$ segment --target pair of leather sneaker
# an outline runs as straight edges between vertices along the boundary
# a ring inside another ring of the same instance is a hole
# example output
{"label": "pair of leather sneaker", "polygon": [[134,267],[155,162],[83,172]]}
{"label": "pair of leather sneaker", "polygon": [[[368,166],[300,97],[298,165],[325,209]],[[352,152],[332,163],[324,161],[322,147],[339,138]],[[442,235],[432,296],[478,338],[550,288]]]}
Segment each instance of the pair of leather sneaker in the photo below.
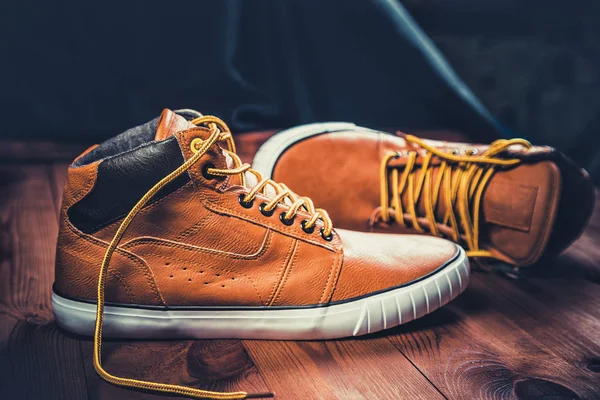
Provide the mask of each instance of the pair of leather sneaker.
{"label": "pair of leather sneaker", "polygon": [[94,335],[94,366],[101,377],[114,384],[194,397],[228,399],[248,397],[246,392],[223,393],[117,377],[106,372],[101,365],[102,336],[125,338],[183,338],[326,339],[363,335],[412,321],[448,303],[467,287],[470,272],[467,254],[475,258],[492,258],[520,267],[536,262],[548,247],[558,252],[578,235],[591,212],[592,192],[588,176],[553,149],[533,147],[523,140],[501,141],[485,146],[425,141],[409,135],[399,137],[346,124],[314,124],[281,132],[265,143],[254,159],[263,174],[240,161],[228,126],[222,120],[185,109],[176,113],[165,109],[160,117],[86,150],[69,168],[60,215],[53,306],[58,324],[77,334]]}

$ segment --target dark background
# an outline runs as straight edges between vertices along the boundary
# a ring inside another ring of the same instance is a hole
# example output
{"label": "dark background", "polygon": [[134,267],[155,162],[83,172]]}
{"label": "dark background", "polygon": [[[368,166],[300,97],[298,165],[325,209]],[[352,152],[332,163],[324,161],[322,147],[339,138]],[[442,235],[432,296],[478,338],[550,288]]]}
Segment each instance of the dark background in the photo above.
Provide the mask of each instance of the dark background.
{"label": "dark background", "polygon": [[222,1],[164,2],[138,1],[116,2],[14,2],[3,4],[0,19],[1,54],[0,97],[1,137],[15,139],[46,139],[95,143],[157,116],[163,107],[196,109],[225,118],[236,132],[285,127],[313,121],[348,120],[369,126],[408,129],[455,129],[481,142],[516,135],[561,149],[591,171],[598,183],[600,176],[600,21],[600,3],[594,0],[439,0],[371,1],[230,0]]}
{"label": "dark background", "polygon": [[596,183],[600,182],[600,43],[600,2],[592,0],[484,0],[406,0],[405,5],[443,52],[458,73],[493,114],[504,124],[538,143],[551,144],[568,153],[593,172]]}

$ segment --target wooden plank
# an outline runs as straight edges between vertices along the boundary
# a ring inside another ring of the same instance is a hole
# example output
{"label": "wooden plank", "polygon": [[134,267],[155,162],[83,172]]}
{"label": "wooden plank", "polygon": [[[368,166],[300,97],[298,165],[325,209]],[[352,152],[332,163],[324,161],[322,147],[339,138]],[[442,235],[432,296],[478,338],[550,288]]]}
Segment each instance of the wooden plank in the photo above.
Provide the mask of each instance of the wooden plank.
{"label": "wooden plank", "polygon": [[7,344],[6,356],[8,363],[9,376],[2,376],[10,379],[0,385],[3,389],[3,398],[10,399],[87,399],[87,393],[85,379],[83,372],[82,356],[78,340],[68,335],[58,328],[54,322],[45,323],[35,317],[31,317],[24,320],[19,320],[14,328]]}
{"label": "wooden plank", "polygon": [[[600,390],[591,374],[562,357],[512,320],[515,309],[504,303],[500,304],[494,303],[497,298],[509,297],[516,287],[502,295],[494,280],[488,284],[481,281],[490,277],[475,273],[470,286],[465,293],[449,305],[427,317],[400,329],[400,333],[388,337],[432,382],[447,398],[531,398],[536,393],[543,393],[550,397],[554,395],[586,399],[600,396]],[[494,275],[492,278],[505,279]],[[553,333],[548,329],[548,336]]]}
{"label": "wooden plank", "polygon": [[82,399],[87,398],[81,355],[77,341],[63,335],[53,322],[50,300],[51,285],[54,279],[54,263],[56,240],[58,229],[55,206],[52,197],[47,165],[0,167],[0,222],[1,228],[0,299],[0,380],[3,394],[12,399],[29,398],[73,398]]}
{"label": "wooden plank", "polygon": [[555,328],[568,325],[568,329],[576,331],[578,336],[583,336],[592,341],[598,340],[598,335],[594,335],[594,330],[600,333],[600,296],[598,296],[598,285],[581,277],[564,275],[560,278],[552,277],[546,277],[524,278],[512,281],[490,279],[485,280],[486,286],[489,291],[491,285],[495,284],[502,295],[507,287],[518,289],[509,291],[511,306],[518,307],[535,319],[527,322],[539,321],[551,326],[556,322]]}
{"label": "wooden plank", "polygon": [[420,399],[434,399],[443,398],[433,385],[399,352],[383,337],[372,337],[367,340],[361,339],[351,339],[335,341],[307,342],[245,341],[247,348],[257,365],[266,382],[275,393],[277,399],[395,399],[403,398]]}
{"label": "wooden plank", "polygon": [[[487,291],[496,290],[498,294],[489,300],[489,305],[502,312],[509,317],[511,321],[521,328],[537,341],[539,345],[560,356],[570,364],[578,368],[583,381],[594,382],[593,388],[600,391],[600,377],[586,367],[585,360],[600,359],[600,343],[597,336],[600,331],[600,319],[590,315],[580,306],[580,301],[574,298],[570,300],[564,300],[555,295],[562,291],[562,283],[557,281],[552,290],[538,289],[532,283],[527,280],[510,281],[498,276],[486,276],[476,275],[471,284],[476,290]],[[591,307],[600,307],[600,299],[597,295]]]}
{"label": "wooden plank", "polygon": [[[105,369],[111,373],[120,376],[157,382],[177,384],[218,391],[245,391],[249,393],[264,393],[269,391],[266,385],[240,340],[179,340],[175,341],[106,341],[103,346],[103,361]],[[81,342],[85,361],[85,366],[89,392],[92,399],[163,399],[166,397],[113,386],[101,380],[94,370],[92,360],[92,341],[86,340]],[[167,396],[166,398],[181,398]]]}

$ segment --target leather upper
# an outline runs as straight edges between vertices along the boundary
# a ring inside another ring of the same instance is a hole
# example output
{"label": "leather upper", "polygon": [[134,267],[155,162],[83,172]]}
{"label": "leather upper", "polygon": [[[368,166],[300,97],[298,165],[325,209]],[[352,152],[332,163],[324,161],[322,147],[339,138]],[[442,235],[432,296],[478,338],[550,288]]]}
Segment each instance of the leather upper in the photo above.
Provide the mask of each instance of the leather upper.
{"label": "leather upper", "polygon": [[[305,233],[299,222],[311,216],[305,211],[299,210],[291,227],[283,224],[278,217],[290,207],[280,203],[271,217],[265,216],[258,209],[260,204],[271,199],[259,193],[251,208],[242,207],[239,201],[240,195],[249,191],[234,177],[218,177],[205,174],[207,168],[230,168],[227,150],[215,144],[178,182],[159,194],[136,216],[122,240],[110,263],[105,293],[107,302],[143,306],[180,307],[243,306],[307,306],[351,299],[404,284],[429,274],[455,257],[458,247],[444,240],[413,236],[396,238],[334,229],[331,242],[322,238],[318,231],[324,224],[319,220],[313,234]],[[73,165],[69,169],[60,216],[60,227],[57,251],[55,291],[65,297],[95,301],[99,266],[107,246],[123,218],[123,204],[134,204],[155,182],[139,178],[143,168],[161,175],[179,166],[164,158],[168,152],[160,150],[168,140],[178,145],[177,164],[192,158],[191,140],[207,138],[210,131],[201,127],[191,127],[188,121],[166,109],[159,120],[155,141],[128,151],[82,165]],[[144,146],[152,147],[157,161],[136,156]],[[110,196],[105,193],[111,182],[120,182]],[[104,224],[90,224],[88,219],[102,219]],[[103,168],[108,163],[116,164],[119,168]],[[163,176],[155,176],[157,182]]]}
{"label": "leather upper", "polygon": [[[527,150],[521,146],[510,146],[501,157],[522,159],[516,166],[497,168],[483,192],[481,210],[480,241],[485,249],[520,266],[530,265],[541,258],[552,235],[554,222],[558,217],[563,224],[570,216],[558,215],[560,202],[569,202],[569,196],[579,193],[584,201],[583,211],[563,209],[563,213],[569,213],[575,217],[572,222],[578,227],[571,227],[569,235],[553,241],[563,248],[581,232],[591,212],[588,199],[594,194],[586,172],[572,165],[557,163],[557,157],[565,157],[548,146],[535,146]],[[273,170],[273,179],[284,181],[295,191],[305,194],[329,210],[338,227],[364,231],[395,233],[417,233],[410,223],[411,216],[405,213],[406,227],[393,223],[374,222],[374,212],[380,205],[380,165],[385,154],[391,151],[399,152],[399,157],[390,160],[389,166],[402,172],[406,164],[408,151],[418,151],[417,168],[422,162],[427,150],[414,147],[404,139],[403,134],[393,135],[357,127],[353,129],[316,135],[302,140],[288,147],[279,157]],[[482,153],[489,149],[487,145],[426,140],[425,142],[443,151],[458,154]],[[446,211],[444,194],[441,190],[436,210],[436,221],[441,221]],[[424,195],[416,205],[420,224],[427,228],[429,224],[425,217]],[[431,160],[433,170],[432,181],[436,180],[442,159],[434,155]],[[450,228],[439,222],[440,232],[450,237]],[[570,174],[570,182],[564,182],[562,176]],[[404,192],[403,201],[408,202],[408,192]]]}
{"label": "leather upper", "polygon": [[[365,293],[382,291],[391,286],[397,286],[420,279],[432,273],[454,258],[458,253],[458,246],[449,245],[449,241],[439,238],[414,235],[387,235],[378,233],[366,234],[360,232],[338,229],[342,239],[344,251],[344,263],[338,282],[338,287],[335,292],[332,300],[337,301],[354,297],[355,293]],[[402,265],[403,274],[398,276],[395,272]],[[376,271],[370,272],[376,264]],[[388,276],[387,280],[381,277]]]}

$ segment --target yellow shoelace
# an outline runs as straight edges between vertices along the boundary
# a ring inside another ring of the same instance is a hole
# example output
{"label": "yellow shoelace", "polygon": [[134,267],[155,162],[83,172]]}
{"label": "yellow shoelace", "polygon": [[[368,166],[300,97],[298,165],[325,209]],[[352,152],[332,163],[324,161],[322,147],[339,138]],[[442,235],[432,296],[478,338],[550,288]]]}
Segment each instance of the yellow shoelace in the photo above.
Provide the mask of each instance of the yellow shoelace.
{"label": "yellow shoelace", "polygon": [[[226,176],[239,175],[242,186],[247,187],[247,181],[246,172],[253,174],[257,179],[258,182],[240,201],[247,204],[252,202],[259,193],[267,194],[270,186],[275,192],[275,196],[261,209],[267,213],[272,212],[278,204],[288,200],[289,208],[282,218],[287,221],[291,221],[294,217],[300,208],[304,206],[305,209],[312,217],[303,224],[304,230],[309,230],[313,229],[318,219],[322,220],[324,224],[322,232],[322,237],[331,237],[333,226],[330,218],[326,210],[319,208],[315,208],[314,204],[310,198],[306,197],[300,197],[293,192],[284,184],[276,182],[268,178],[263,178],[258,171],[252,169],[250,164],[242,163],[235,151],[235,144],[227,126],[223,121],[216,117],[208,116],[204,116],[191,121],[193,124],[217,124],[224,128],[218,141],[227,141],[229,154],[235,162],[236,167],[232,169],[225,169],[207,168],[208,175],[221,176]],[[202,141],[198,138],[196,142],[192,142],[192,151],[197,152]]]}
{"label": "yellow shoelace", "polygon": [[228,153],[234,160],[237,168],[224,170],[209,167],[207,171],[210,175],[221,176],[239,175],[243,185],[246,186],[245,172],[249,172],[255,175],[260,182],[247,193],[244,200],[251,202],[261,190],[272,187],[276,194],[262,210],[272,211],[277,204],[288,199],[291,205],[284,217],[291,221],[300,207],[304,207],[313,216],[303,224],[303,228],[308,229],[313,228],[317,220],[321,219],[324,224],[320,234],[326,238],[332,236],[332,224],[325,210],[315,208],[311,200],[305,197],[299,197],[289,190],[285,185],[279,184],[269,179],[263,179],[259,173],[251,169],[249,164],[242,164],[239,158],[235,153],[235,145],[229,129],[225,123],[217,117],[203,116],[191,121],[196,125],[208,125],[211,135],[205,140],[196,139],[192,141],[192,150],[195,154],[183,164],[152,187],[137,203],[131,210],[120,225],[110,243],[100,266],[97,291],[97,307],[94,337],[94,349],[93,360],[94,368],[101,378],[114,385],[151,391],[180,395],[195,398],[222,400],[273,397],[272,393],[249,394],[245,392],[217,392],[204,390],[178,385],[153,382],[115,376],[109,373],[103,368],[101,360],[102,332],[104,312],[105,292],[105,286],[109,263],[121,239],[136,215],[159,190],[189,169],[217,142],[224,141],[228,142]]}
{"label": "yellow shoelace", "polygon": [[[468,155],[461,155],[456,152],[448,153],[430,145],[421,139],[412,135],[406,135],[405,140],[416,148],[404,155],[397,152],[389,152],[383,157],[380,168],[381,204],[376,215],[384,222],[389,223],[392,219],[403,227],[407,226],[405,219],[405,208],[410,218],[411,227],[420,233],[425,233],[425,228],[419,223],[417,211],[419,201],[422,195],[425,212],[424,218],[428,221],[429,234],[443,237],[437,223],[451,226],[451,239],[458,243],[463,242],[468,249],[467,255],[471,257],[494,258],[503,261],[508,261],[479,247],[479,222],[482,197],[485,188],[497,168],[504,166],[511,166],[521,163],[520,159],[505,159],[496,157],[511,146],[518,145],[531,149],[531,145],[526,139],[501,139],[492,143],[487,150],[478,156],[473,148]],[[436,212],[441,191],[444,192],[445,213],[441,221],[436,221]],[[401,156],[407,157],[405,167],[394,167],[389,165],[390,161]],[[420,171],[417,167],[417,159],[422,148],[426,154],[422,156]],[[440,164],[434,166],[431,162],[434,156],[441,160]],[[440,168],[434,182],[433,176],[433,168]],[[407,196],[406,205],[402,202],[405,192]],[[404,168],[401,177],[399,168]],[[389,187],[392,191],[390,200]]]}

